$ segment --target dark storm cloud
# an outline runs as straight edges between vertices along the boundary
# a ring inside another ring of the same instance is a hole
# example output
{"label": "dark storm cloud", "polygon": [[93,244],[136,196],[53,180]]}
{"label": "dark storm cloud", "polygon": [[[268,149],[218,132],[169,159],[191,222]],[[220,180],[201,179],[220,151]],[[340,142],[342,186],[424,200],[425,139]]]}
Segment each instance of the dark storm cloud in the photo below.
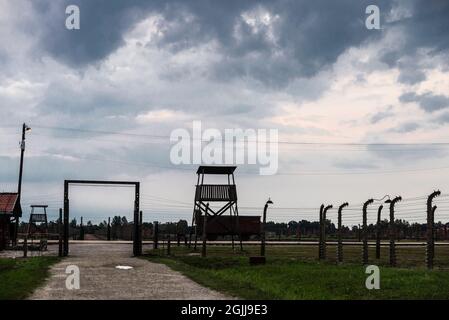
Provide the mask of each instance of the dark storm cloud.
{"label": "dark storm cloud", "polygon": [[409,2],[412,4],[413,15],[406,19],[399,21],[404,30],[405,45],[404,48],[405,53],[415,53],[420,48],[430,48],[432,53],[438,53],[449,49],[449,38],[446,31],[449,30],[449,2],[442,0],[414,0]]}
{"label": "dark storm cloud", "polygon": [[[123,43],[122,35],[135,23],[144,17],[149,7],[150,2],[142,0],[128,0],[124,1],[112,0],[74,0],[52,1],[38,0],[32,2],[39,17],[44,22],[41,42],[44,49],[61,61],[71,66],[78,67],[94,62],[100,61],[117,48]],[[80,7],[80,30],[68,30],[65,26],[65,8],[72,4]]]}
{"label": "dark storm cloud", "polygon": [[[131,27],[150,13],[160,13],[165,17],[160,26],[165,32],[156,42],[158,46],[175,51],[191,47],[212,40],[217,42],[225,57],[216,67],[214,71],[216,78],[250,76],[270,85],[286,84],[290,78],[313,76],[324,67],[331,65],[347,48],[360,45],[364,42],[381,36],[381,32],[367,30],[364,25],[366,16],[365,9],[372,1],[280,1],[191,1],[165,1],[113,0],[69,0],[56,3],[41,0],[32,2],[38,13],[46,23],[41,42],[42,48],[61,61],[75,67],[80,67],[100,61],[123,44],[123,35]],[[81,9],[81,29],[74,31],[65,30],[65,7],[70,4],[77,4]],[[266,10],[271,16],[273,22],[268,25],[256,20],[256,30],[241,17],[245,13],[258,15],[257,10]],[[381,8],[382,15],[388,13],[392,6],[392,1],[375,1]]]}
{"label": "dark storm cloud", "polygon": [[[403,43],[397,48],[385,48],[382,53],[381,60],[391,67],[398,67],[400,70],[399,82],[412,85],[424,81],[426,77],[419,64],[419,51],[424,48],[430,57],[440,54],[447,54],[449,47],[449,38],[446,31],[449,30],[449,2],[441,0],[414,0],[410,1],[397,1],[400,7],[406,8],[410,12],[409,16],[397,20],[389,24],[388,27],[399,28],[401,35],[400,43]],[[409,59],[409,63],[404,64],[400,61],[405,57]],[[447,65],[448,59],[443,59],[442,63]]]}
{"label": "dark storm cloud", "polygon": [[427,112],[433,112],[439,110],[444,109],[449,107],[449,97],[442,95],[435,95],[429,92],[420,95],[412,92],[408,92],[403,94],[399,97],[400,102],[406,103],[417,102],[420,108]]}

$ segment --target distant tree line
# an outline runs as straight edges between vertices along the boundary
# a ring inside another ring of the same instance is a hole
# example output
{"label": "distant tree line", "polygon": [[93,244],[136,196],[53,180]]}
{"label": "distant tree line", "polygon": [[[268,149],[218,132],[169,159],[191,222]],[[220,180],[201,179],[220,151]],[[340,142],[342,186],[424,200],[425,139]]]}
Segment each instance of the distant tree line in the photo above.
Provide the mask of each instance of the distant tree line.
{"label": "distant tree line", "polygon": [[[268,221],[265,227],[268,239],[283,239],[300,240],[317,239],[319,234],[319,222],[306,220],[296,221],[292,221],[287,222],[289,223]],[[75,218],[70,221],[69,227],[71,239],[78,239],[82,228],[84,235],[92,235],[94,239],[107,239],[108,222],[105,220],[97,224],[88,221],[81,227],[80,222]],[[426,223],[410,223],[406,220],[398,219],[395,224],[397,239],[422,240],[426,239],[426,233],[427,227]],[[133,226],[133,221],[129,222],[126,217],[117,215],[111,218],[111,236],[112,240],[132,240]],[[159,223],[159,232],[162,237],[165,235],[188,235],[191,231],[193,234],[193,228],[189,226],[186,220],[182,219],[176,222]],[[352,239],[359,240],[361,235],[361,225],[356,225],[351,227],[345,226],[342,227],[343,235],[344,239]],[[447,240],[449,223],[436,222],[435,227],[436,232],[435,234],[436,240]],[[143,222],[142,227],[143,240],[148,240],[152,239],[154,231],[154,225],[150,222]],[[335,224],[328,219],[326,222],[326,234],[329,239],[336,238],[337,234],[337,229]],[[380,224],[381,237],[385,240],[388,236],[389,220],[382,220]],[[48,221],[49,233],[56,236],[58,232],[58,221]],[[367,225],[368,233],[369,239],[375,239],[377,227],[375,223]],[[26,233],[28,224],[29,223],[21,221],[19,233]]]}

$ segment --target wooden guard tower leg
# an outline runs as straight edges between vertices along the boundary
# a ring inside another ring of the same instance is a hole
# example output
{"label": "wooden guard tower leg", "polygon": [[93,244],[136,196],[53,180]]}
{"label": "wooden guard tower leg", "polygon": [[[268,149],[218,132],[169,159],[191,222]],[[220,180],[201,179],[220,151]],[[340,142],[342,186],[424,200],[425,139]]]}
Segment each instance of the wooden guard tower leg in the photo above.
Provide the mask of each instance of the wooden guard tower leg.
{"label": "wooden guard tower leg", "polygon": [[204,257],[206,257],[207,247],[206,249],[207,243],[207,226],[208,216],[209,202],[206,207],[206,210],[203,221],[202,242],[202,252],[201,256]]}

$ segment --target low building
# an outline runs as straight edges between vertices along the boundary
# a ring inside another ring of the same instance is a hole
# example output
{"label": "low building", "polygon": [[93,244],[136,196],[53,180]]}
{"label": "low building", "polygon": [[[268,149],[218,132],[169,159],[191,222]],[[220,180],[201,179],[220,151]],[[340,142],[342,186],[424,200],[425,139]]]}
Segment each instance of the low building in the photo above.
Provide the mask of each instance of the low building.
{"label": "low building", "polygon": [[22,215],[22,211],[19,199],[18,193],[0,193],[0,250],[4,250],[7,245],[14,237],[16,228],[15,227],[18,220]]}

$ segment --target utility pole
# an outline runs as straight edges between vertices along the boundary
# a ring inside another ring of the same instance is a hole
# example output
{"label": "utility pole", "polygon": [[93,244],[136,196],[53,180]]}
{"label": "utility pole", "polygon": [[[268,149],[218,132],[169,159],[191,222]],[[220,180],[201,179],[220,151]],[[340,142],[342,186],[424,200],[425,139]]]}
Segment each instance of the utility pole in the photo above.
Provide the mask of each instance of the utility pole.
{"label": "utility pole", "polygon": [[[22,130],[22,137],[20,146],[21,150],[20,164],[19,169],[18,193],[18,201],[20,204],[21,198],[22,185],[23,167],[24,158],[25,146],[25,135],[27,131],[31,130],[30,126],[29,128],[25,123],[23,123]],[[14,243],[17,243],[18,230],[19,224],[19,217],[16,217],[16,222],[14,239]]]}

